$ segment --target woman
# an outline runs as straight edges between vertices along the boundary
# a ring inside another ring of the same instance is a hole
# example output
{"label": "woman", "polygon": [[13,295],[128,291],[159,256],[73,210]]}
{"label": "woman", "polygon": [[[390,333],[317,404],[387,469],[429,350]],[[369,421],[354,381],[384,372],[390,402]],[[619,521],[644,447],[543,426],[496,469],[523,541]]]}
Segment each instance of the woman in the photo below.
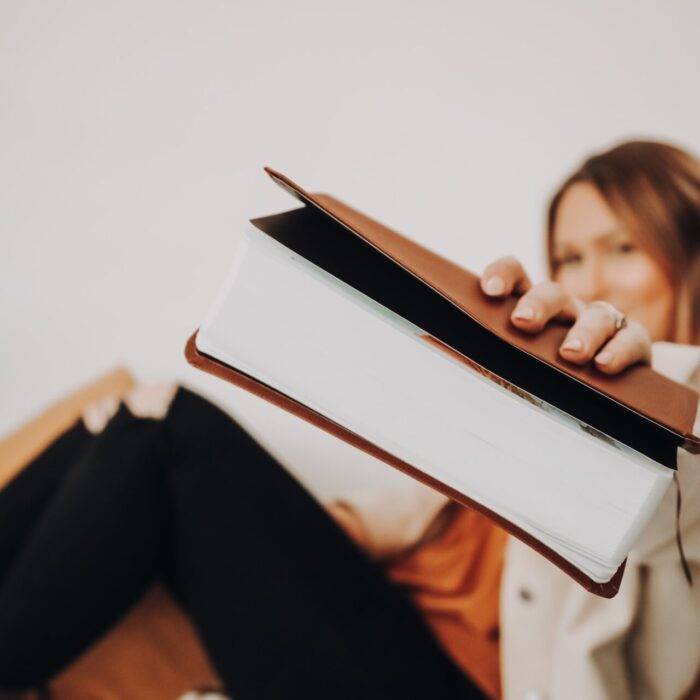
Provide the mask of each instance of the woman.
{"label": "woman", "polygon": [[[478,698],[499,696],[501,676],[506,697],[678,697],[692,686],[700,657],[698,586],[691,589],[677,571],[671,494],[632,553],[620,594],[610,602],[591,596],[538,556],[473,512],[458,508],[417,484],[405,494],[360,494],[323,508],[258,444],[227,415],[189,390],[172,386],[156,397],[137,391],[124,403],[96,406],[0,492],[0,688],[21,688],[45,682],[122,615],[158,575],[189,611],[227,691],[237,698]],[[489,266],[482,277],[483,291],[494,296],[522,294],[511,321],[525,332],[535,333],[554,317],[574,320],[560,354],[575,364],[593,360],[600,371],[613,373],[651,357],[651,341],[695,342],[697,335],[696,227],[700,218],[700,165],[684,153],[662,144],[630,143],[589,160],[557,193],[550,208],[548,246],[553,281],[533,286],[517,261],[506,257]],[[691,570],[700,579],[698,535],[699,493],[690,458],[683,454],[680,475],[684,499],[683,539]],[[700,358],[693,346],[654,346],[687,362],[681,380],[689,380]],[[592,300],[607,300],[628,316],[628,326],[616,332],[616,313]],[[683,648],[669,647],[667,618]],[[667,357],[659,369],[677,369]]]}
{"label": "woman", "polygon": [[[498,601],[486,597],[493,571],[482,582],[483,562],[458,558],[470,542],[472,514],[463,510],[442,541],[424,546],[408,564],[400,563],[398,580],[411,585],[428,621],[456,660],[494,696],[500,679],[505,698],[681,698],[692,688],[700,672],[700,480],[698,459],[680,450],[678,476],[684,501],[680,525],[683,547],[695,585],[689,587],[676,543],[676,491],[672,488],[630,554],[620,593],[610,601],[590,595],[525,545],[510,537],[506,545]],[[525,332],[538,332],[551,317],[576,318],[559,351],[571,363],[593,361],[600,371],[611,374],[638,360],[648,361],[653,340],[653,365],[676,380],[700,388],[700,348],[695,347],[700,331],[700,163],[682,151],[662,143],[630,142],[588,159],[560,188],[551,201],[547,221],[547,250],[551,280],[533,287],[518,261],[508,257],[488,266],[481,278],[483,292],[497,296],[523,292],[511,321]],[[500,648],[481,658],[477,669],[471,663],[472,651],[466,629],[481,633],[482,649],[489,631],[500,630]],[[373,505],[361,511],[364,520],[381,533],[380,493],[373,495]],[[629,325],[615,334],[614,316],[595,302],[603,299],[627,314]],[[461,622],[449,630],[444,613]],[[478,617],[470,606],[478,601]],[[490,668],[488,677],[476,675]]]}

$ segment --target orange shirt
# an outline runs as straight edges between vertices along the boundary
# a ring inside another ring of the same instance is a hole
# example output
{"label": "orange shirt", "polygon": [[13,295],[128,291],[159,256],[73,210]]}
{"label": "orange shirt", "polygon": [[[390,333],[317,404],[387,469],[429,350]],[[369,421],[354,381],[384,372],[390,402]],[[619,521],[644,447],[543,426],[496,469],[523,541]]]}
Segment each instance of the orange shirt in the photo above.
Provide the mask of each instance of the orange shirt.
{"label": "orange shirt", "polygon": [[390,580],[406,589],[426,620],[441,645],[463,671],[491,698],[497,699],[501,697],[499,659],[499,591],[507,533],[479,513],[451,503],[447,508],[454,509],[449,523],[437,537],[417,547],[395,560],[385,563],[385,570]]}

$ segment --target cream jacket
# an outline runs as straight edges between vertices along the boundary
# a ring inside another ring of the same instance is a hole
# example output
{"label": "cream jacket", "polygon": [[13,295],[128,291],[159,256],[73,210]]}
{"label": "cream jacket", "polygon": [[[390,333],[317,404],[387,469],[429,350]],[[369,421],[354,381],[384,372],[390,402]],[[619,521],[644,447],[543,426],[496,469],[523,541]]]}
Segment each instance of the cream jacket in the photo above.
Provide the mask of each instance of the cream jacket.
{"label": "cream jacket", "polygon": [[[683,575],[676,544],[676,487],[672,483],[660,507],[630,553],[620,591],[610,601],[589,593],[534,551],[514,538],[508,540],[501,591],[501,662],[504,699],[509,700],[677,700],[690,690],[700,672],[700,458],[680,450],[678,457],[682,501],[681,530],[683,547],[695,581],[691,588]],[[354,492],[343,499],[355,508],[370,533],[374,549],[380,553],[390,553],[415,542],[445,503],[447,498],[407,478],[404,492]],[[700,389],[700,347],[657,342],[652,348],[653,367],[672,378]]]}

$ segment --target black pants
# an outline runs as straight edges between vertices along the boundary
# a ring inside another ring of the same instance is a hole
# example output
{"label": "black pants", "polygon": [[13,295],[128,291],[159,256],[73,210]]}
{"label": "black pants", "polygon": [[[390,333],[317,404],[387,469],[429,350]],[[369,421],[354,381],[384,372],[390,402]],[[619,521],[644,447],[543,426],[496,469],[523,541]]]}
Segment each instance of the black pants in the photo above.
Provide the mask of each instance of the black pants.
{"label": "black pants", "polygon": [[229,692],[237,700],[420,698],[482,698],[482,694],[442,651],[411,602],[345,534],[321,505],[266,451],[226,413],[193,392],[180,386],[164,419],[134,417],[123,402],[103,431],[93,436],[79,420],[0,492],[0,688],[11,689],[38,685],[53,676],[124,615],[156,578],[162,578],[192,617],[211,660]]}

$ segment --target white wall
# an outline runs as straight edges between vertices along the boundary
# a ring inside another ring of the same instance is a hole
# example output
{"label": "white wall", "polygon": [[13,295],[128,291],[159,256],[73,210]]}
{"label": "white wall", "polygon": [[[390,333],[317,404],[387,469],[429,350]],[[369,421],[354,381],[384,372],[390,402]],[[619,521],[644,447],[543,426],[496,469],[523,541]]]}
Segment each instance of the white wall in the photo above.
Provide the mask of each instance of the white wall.
{"label": "white wall", "polygon": [[20,424],[48,402],[120,362],[129,366],[143,381],[175,377],[223,404],[285,461],[312,479],[339,472],[360,484],[373,460],[256,398],[187,367],[182,346],[203,315],[228,266],[238,230],[247,218],[289,208],[295,204],[262,173],[263,164],[275,166],[309,188],[328,191],[477,272],[491,258],[510,251],[520,256],[538,277],[542,273],[541,238],[543,206],[554,185],[589,151],[630,135],[667,138],[700,152],[698,80],[700,5],[693,2],[550,2],[308,1],[123,0],[119,2],[2,0],[0,12],[0,435]]}

